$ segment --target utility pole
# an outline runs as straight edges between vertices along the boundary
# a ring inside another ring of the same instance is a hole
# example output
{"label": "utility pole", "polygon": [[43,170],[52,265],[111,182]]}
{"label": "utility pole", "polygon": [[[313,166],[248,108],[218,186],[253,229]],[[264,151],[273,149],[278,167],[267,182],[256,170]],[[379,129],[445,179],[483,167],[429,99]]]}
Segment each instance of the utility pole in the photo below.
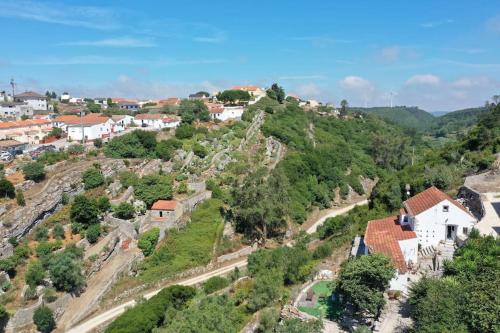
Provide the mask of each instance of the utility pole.
{"label": "utility pole", "polygon": [[15,92],[15,83],[14,78],[12,78],[11,77],[10,84],[12,88],[12,97],[14,100]]}

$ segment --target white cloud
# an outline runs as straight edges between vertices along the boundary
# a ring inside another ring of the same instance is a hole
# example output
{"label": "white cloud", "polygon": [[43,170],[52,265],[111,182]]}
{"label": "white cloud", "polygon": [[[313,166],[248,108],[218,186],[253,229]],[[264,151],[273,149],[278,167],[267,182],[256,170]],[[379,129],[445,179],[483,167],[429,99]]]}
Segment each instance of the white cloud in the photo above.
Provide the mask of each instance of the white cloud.
{"label": "white cloud", "polygon": [[443,19],[445,20],[433,21],[425,22],[420,24],[420,27],[430,29],[428,28],[433,28],[447,24],[455,23],[454,22],[454,20],[450,19]]}
{"label": "white cloud", "polygon": [[157,45],[151,40],[139,39],[125,36],[123,37],[112,38],[90,41],[74,41],[61,43],[58,45],[75,46],[84,46],[107,47],[111,47],[134,48],[139,48],[156,47]]}
{"label": "white cloud", "polygon": [[366,79],[363,78],[358,76],[348,76],[339,81],[340,86],[345,89],[353,90],[364,89],[373,90],[374,88],[372,83]]}
{"label": "white cloud", "polygon": [[487,20],[486,24],[486,28],[490,31],[496,33],[500,33],[500,16],[495,16],[497,17],[493,17]]}
{"label": "white cloud", "polygon": [[380,52],[380,55],[383,60],[387,62],[394,62],[398,61],[401,55],[401,48],[397,46],[393,46],[391,47],[387,47],[383,48]]}
{"label": "white cloud", "polygon": [[73,6],[54,3],[48,3],[36,1],[26,1],[20,0],[12,1],[0,0],[0,17],[7,17],[48,23],[89,28],[93,29],[106,30],[119,28],[119,24],[116,19],[116,9],[88,6]]}
{"label": "white cloud", "polygon": [[439,77],[431,74],[419,74],[411,77],[406,81],[406,85],[434,85],[432,86],[438,85],[441,81]]}
{"label": "white cloud", "polygon": [[451,83],[451,86],[457,88],[466,88],[464,89],[482,86],[486,86],[492,83],[490,78],[484,76],[481,76],[477,77],[464,77],[456,80]]}

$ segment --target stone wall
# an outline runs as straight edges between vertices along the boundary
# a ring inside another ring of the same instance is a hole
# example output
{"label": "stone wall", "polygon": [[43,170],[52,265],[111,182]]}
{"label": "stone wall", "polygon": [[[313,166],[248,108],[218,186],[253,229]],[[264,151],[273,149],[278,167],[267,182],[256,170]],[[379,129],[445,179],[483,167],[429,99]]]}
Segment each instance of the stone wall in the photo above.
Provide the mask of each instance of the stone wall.
{"label": "stone wall", "polygon": [[195,194],[185,199],[180,202],[182,206],[184,214],[193,211],[199,203],[211,198],[212,192],[210,191],[204,191]]}
{"label": "stone wall", "polygon": [[256,251],[258,247],[256,243],[255,244],[251,246],[247,246],[235,252],[230,253],[226,254],[220,256],[216,258],[217,263],[224,263],[222,262],[233,260],[241,257],[246,256]]}
{"label": "stone wall", "polygon": [[464,185],[460,188],[458,192],[457,197],[465,207],[467,207],[472,214],[479,220],[481,220],[485,213],[483,204],[481,200],[481,194],[469,187]]}
{"label": "stone wall", "polygon": [[120,197],[116,199],[110,200],[111,205],[118,205],[121,203],[126,202],[130,203],[133,201],[134,189],[132,186],[129,186]]}

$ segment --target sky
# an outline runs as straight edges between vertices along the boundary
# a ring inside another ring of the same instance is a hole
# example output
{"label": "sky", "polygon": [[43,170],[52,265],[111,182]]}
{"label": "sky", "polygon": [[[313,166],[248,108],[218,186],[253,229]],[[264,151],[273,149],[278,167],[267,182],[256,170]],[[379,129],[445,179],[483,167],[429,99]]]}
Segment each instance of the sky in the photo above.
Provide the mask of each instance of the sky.
{"label": "sky", "polygon": [[212,92],[238,85],[251,84],[267,87],[277,81],[288,92],[307,98],[338,104],[344,97],[353,106],[388,106],[392,97],[394,105],[418,106],[428,111],[448,111],[483,105],[491,96],[500,94],[500,0],[438,0],[330,1],[324,0],[184,1],[112,1],[108,0],[74,1],[44,1],[0,0],[0,25],[3,29],[0,53],[0,90],[10,90],[9,79],[14,78],[18,90],[69,92],[73,96],[89,96],[149,98],[183,97],[200,90]]}

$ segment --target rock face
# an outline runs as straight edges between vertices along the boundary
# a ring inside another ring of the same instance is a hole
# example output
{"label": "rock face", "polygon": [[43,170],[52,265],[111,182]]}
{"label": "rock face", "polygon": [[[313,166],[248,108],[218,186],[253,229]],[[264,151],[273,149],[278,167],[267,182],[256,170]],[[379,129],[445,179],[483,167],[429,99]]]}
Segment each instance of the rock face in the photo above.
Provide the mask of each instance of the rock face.
{"label": "rock face", "polygon": [[[0,257],[9,255],[11,247],[7,240],[11,237],[19,239],[23,237],[38,223],[42,221],[56,211],[61,205],[62,197],[64,193],[73,196],[83,191],[83,185],[81,175],[88,167],[92,165],[92,161],[80,163],[74,167],[52,177],[44,186],[40,193],[26,202],[26,206],[22,207],[18,207],[14,210],[7,213],[1,219],[3,225],[12,225],[9,229],[3,227],[0,233],[2,239],[0,243]],[[104,159],[106,160],[99,160],[104,177],[108,177],[126,168],[122,160],[116,160]]]}

